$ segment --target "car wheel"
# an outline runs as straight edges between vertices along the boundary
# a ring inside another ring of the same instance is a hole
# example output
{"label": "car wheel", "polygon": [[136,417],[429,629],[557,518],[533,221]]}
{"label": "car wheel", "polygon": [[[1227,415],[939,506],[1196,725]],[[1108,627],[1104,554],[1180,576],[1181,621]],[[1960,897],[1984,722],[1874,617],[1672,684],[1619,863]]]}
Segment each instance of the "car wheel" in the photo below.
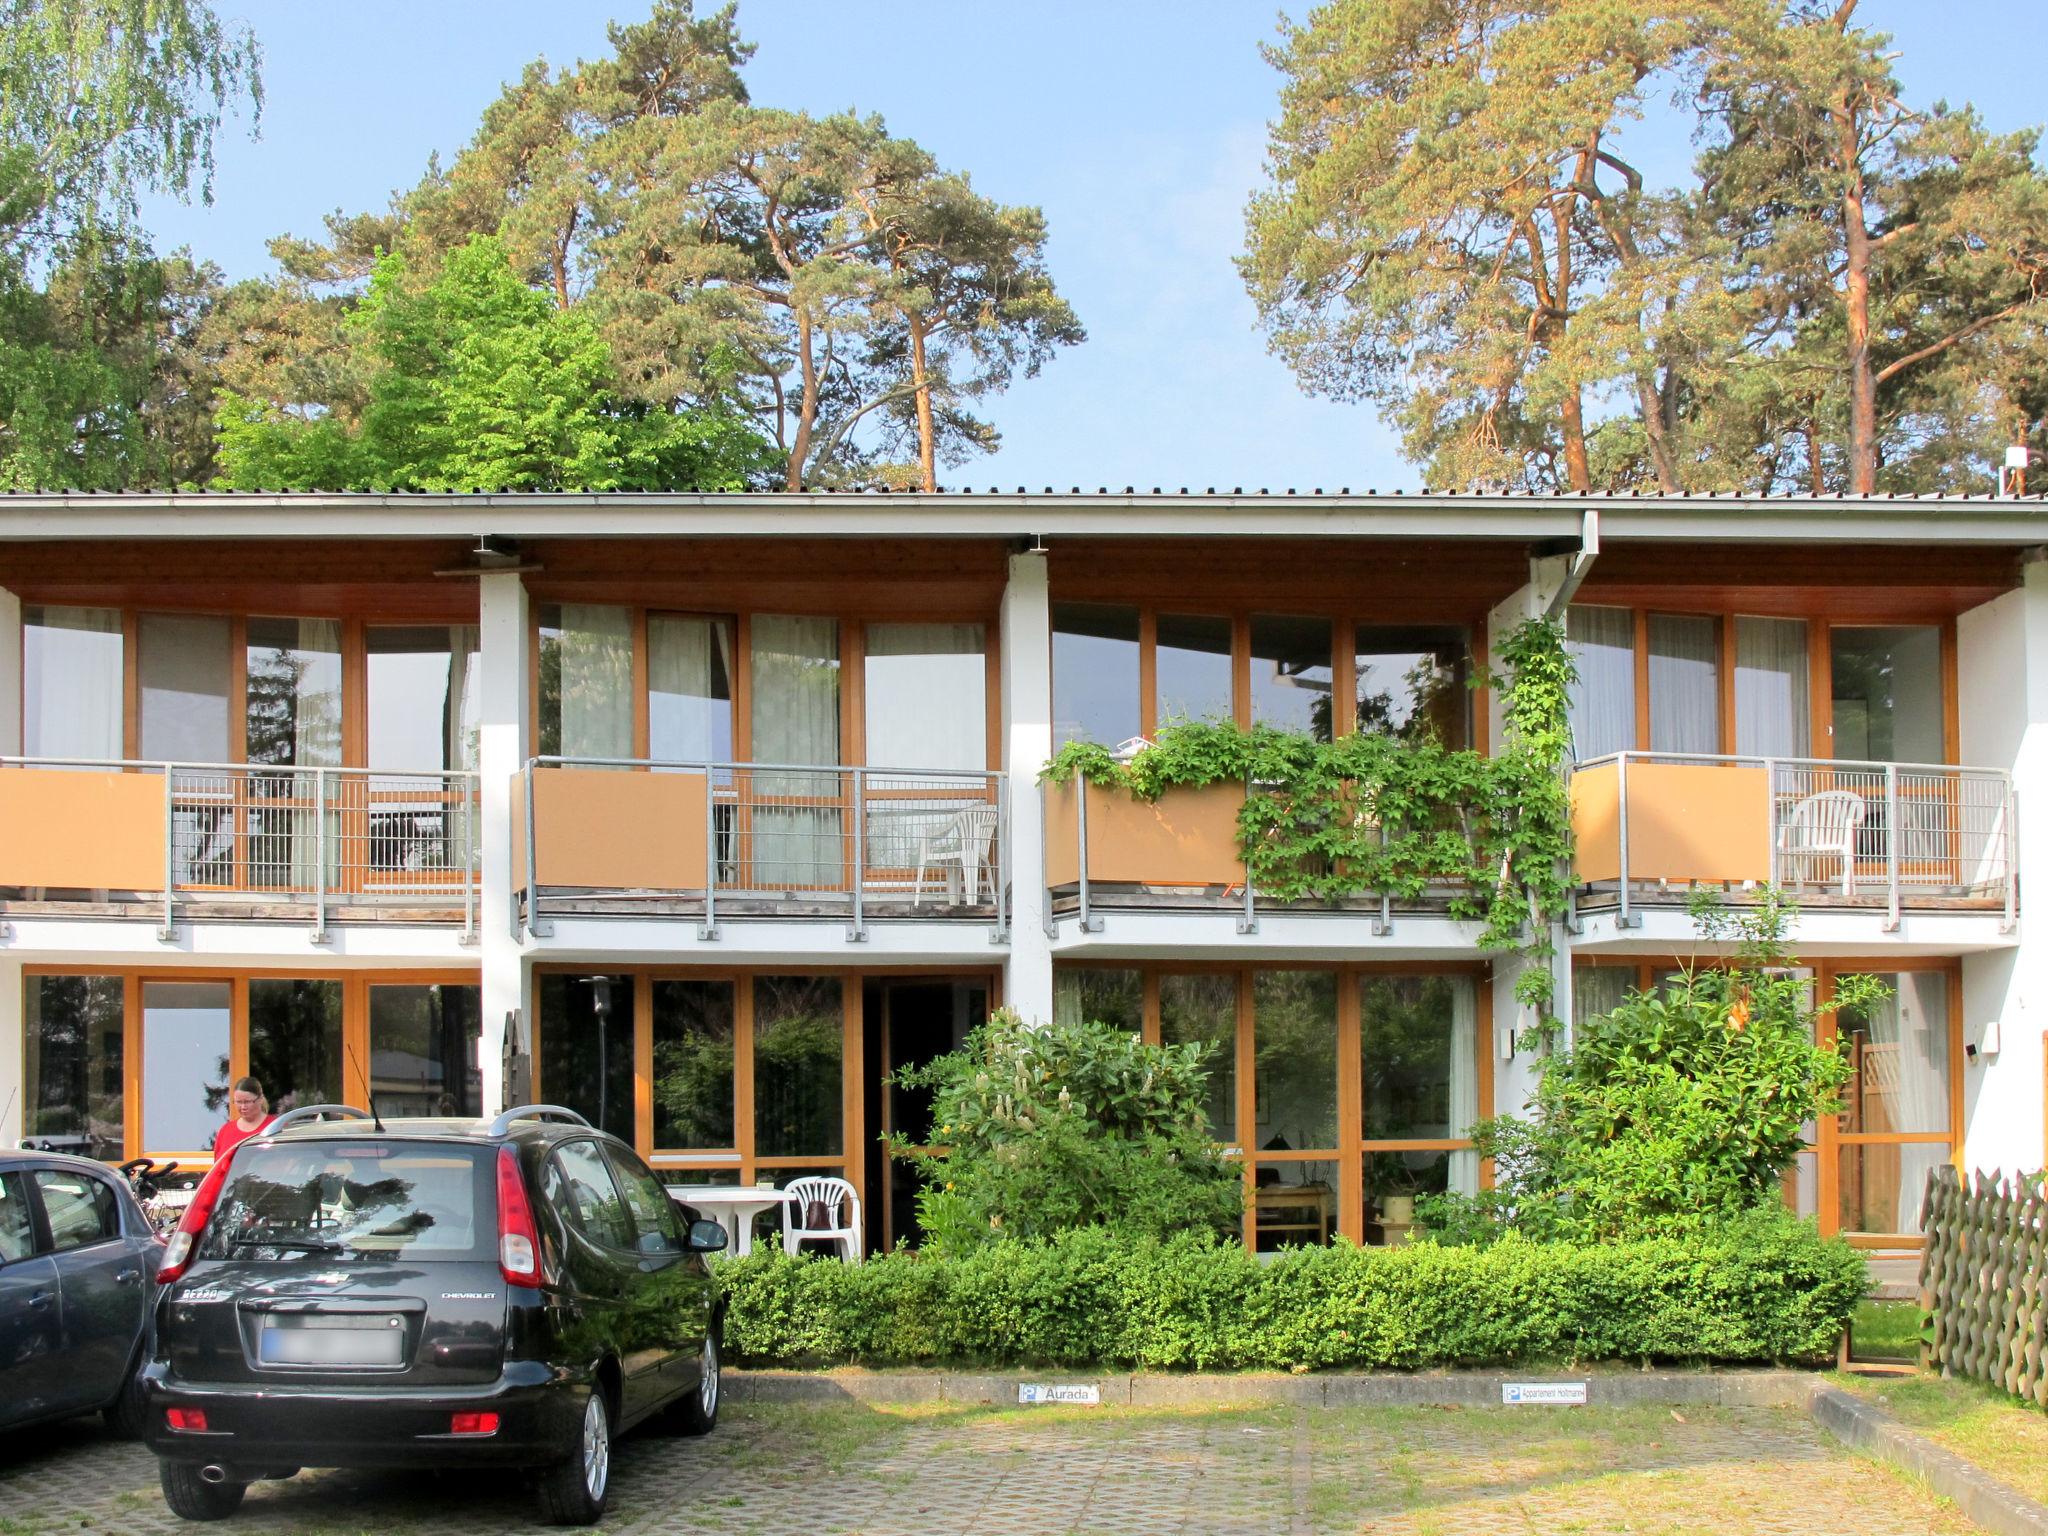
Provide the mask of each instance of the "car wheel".
{"label": "car wheel", "polygon": [[586,1401],[576,1434],[563,1461],[543,1472],[539,1482],[543,1514],[549,1523],[560,1525],[590,1525],[602,1516],[605,1507],[611,1454],[611,1429],[602,1387],[593,1389]]}
{"label": "car wheel", "polygon": [[146,1427],[146,1403],[140,1375],[140,1351],[130,1363],[120,1393],[102,1410],[107,1428],[120,1439],[135,1440],[142,1438]]}
{"label": "car wheel", "polygon": [[165,1461],[160,1464],[160,1482],[166,1501],[173,1513],[184,1519],[198,1521],[219,1520],[233,1514],[242,1504],[247,1485],[237,1481],[210,1483],[202,1479],[199,1466],[188,1463]]}
{"label": "car wheel", "polygon": [[722,1392],[721,1326],[715,1320],[703,1341],[700,1359],[700,1380],[696,1388],[677,1405],[676,1416],[678,1424],[685,1434],[702,1435],[711,1432],[716,1426]]}

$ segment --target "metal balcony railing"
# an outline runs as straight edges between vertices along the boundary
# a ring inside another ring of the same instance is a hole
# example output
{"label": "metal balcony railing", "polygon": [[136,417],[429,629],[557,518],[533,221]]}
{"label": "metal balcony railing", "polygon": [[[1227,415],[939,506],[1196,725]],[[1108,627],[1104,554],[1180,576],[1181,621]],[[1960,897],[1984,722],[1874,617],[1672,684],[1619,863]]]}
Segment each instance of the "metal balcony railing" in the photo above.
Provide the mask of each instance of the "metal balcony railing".
{"label": "metal balcony railing", "polygon": [[[2008,929],[2016,917],[2017,885],[2014,795],[2011,777],[2005,770],[1947,765],[1629,751],[1585,762],[1574,768],[1575,788],[1611,769],[1613,809],[1611,868],[1620,923],[1631,927],[1633,892],[1645,882],[1749,883],[1729,878],[1728,868],[1748,869],[1811,905],[1883,906],[1886,931],[1897,929],[1903,908],[1954,905],[1997,908]],[[1688,873],[1689,851],[1711,846],[1698,871]],[[1589,834],[1583,821],[1574,829],[1583,857]]]}
{"label": "metal balcony railing", "polygon": [[[40,772],[0,784],[0,795],[35,796],[34,807],[60,808],[68,794],[81,806],[108,803],[124,810],[139,806],[145,797],[160,801],[152,858],[140,847],[127,851],[138,875],[150,864],[159,870],[164,932],[169,935],[182,907],[250,909],[269,905],[310,908],[315,941],[324,939],[330,914],[374,907],[417,909],[440,920],[460,920],[466,938],[475,934],[479,861],[479,780],[470,772],[399,773],[377,769],[0,757],[0,767],[67,771],[69,789],[53,794],[55,776]],[[94,887],[115,882],[87,878],[20,880],[0,850],[0,884]],[[98,831],[142,841],[140,821],[120,820]],[[142,881],[122,881],[121,889],[149,889]]]}
{"label": "metal balcony railing", "polygon": [[[1001,772],[540,756],[530,759],[524,779],[525,916],[536,934],[543,890],[575,890],[596,903],[627,904],[653,897],[702,897],[702,934],[715,939],[720,909],[767,916],[812,916],[823,910],[846,913],[849,941],[863,939],[874,916],[993,918],[997,942],[1008,936],[1009,836],[1008,778]],[[561,847],[574,828],[581,845]]]}

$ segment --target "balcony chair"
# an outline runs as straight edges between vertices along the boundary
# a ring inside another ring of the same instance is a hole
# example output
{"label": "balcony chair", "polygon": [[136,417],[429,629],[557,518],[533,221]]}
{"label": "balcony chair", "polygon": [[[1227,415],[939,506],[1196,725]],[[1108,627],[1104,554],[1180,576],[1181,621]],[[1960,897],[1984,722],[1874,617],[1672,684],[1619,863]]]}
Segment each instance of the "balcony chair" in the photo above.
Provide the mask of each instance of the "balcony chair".
{"label": "balcony chair", "polygon": [[[1862,796],[1850,790],[1828,790],[1809,794],[1796,803],[1780,828],[1778,838],[1782,873],[1788,882],[1804,883],[1808,878],[1819,884],[1816,865],[1827,858],[1840,861],[1843,896],[1854,897],[1857,835],[1865,818],[1867,806]],[[1800,873],[1802,865],[1813,874]]]}
{"label": "balcony chair", "polygon": [[[998,816],[995,806],[970,806],[945,819],[921,834],[918,850],[914,905],[922,906],[927,869],[935,867],[946,870],[948,900],[954,900],[956,885],[964,887],[964,899],[972,903],[979,895],[982,874],[987,868]],[[990,891],[993,898],[995,875],[989,870]]]}
{"label": "balcony chair", "polygon": [[[797,1256],[805,1240],[830,1240],[837,1245],[845,1261],[858,1264],[863,1260],[859,1195],[848,1181],[831,1175],[799,1178],[786,1187],[789,1200],[783,1238],[786,1255]],[[809,1224],[815,1215],[828,1223],[846,1219],[844,1226],[819,1226]]]}

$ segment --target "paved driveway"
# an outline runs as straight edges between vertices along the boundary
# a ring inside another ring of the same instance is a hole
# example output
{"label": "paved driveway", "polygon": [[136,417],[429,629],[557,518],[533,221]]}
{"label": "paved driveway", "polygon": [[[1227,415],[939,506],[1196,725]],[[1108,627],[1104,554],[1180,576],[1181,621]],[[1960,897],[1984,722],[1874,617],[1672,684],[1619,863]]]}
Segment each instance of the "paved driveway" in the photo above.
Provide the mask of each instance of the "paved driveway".
{"label": "paved driveway", "polygon": [[[1787,1409],[1279,1409],[1231,1410],[876,1408],[729,1404],[727,1422],[707,1441],[635,1434],[618,1448],[610,1531],[805,1536],[953,1533],[1275,1533],[1279,1536],[1365,1532],[1452,1536],[1523,1532],[1714,1532],[1737,1536],[1923,1536],[1974,1529],[1886,1468],[1844,1452],[1802,1413]],[[497,1480],[467,1476],[328,1474],[258,1485],[230,1528],[262,1532],[477,1536],[536,1530],[530,1498]],[[84,1421],[0,1443],[0,1536],[197,1530],[170,1517],[158,1493],[153,1458]]]}

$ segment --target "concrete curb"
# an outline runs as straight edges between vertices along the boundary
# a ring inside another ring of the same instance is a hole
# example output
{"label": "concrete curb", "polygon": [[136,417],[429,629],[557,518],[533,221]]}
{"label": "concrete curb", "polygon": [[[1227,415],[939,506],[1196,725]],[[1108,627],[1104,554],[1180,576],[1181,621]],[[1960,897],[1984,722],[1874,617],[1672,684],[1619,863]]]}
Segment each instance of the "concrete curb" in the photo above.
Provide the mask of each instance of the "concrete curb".
{"label": "concrete curb", "polygon": [[1902,1426],[1876,1406],[1846,1391],[1821,1385],[1814,1392],[1812,1410],[1816,1419],[1840,1440],[1921,1478],[1933,1492],[1952,1501],[1969,1520],[1997,1536],[2048,1536],[2048,1507],[2025,1497],[1976,1466]]}
{"label": "concrete curb", "polygon": [[1305,1405],[1502,1406],[1502,1385],[1511,1382],[1586,1382],[1589,1405],[1610,1407],[1683,1403],[1754,1406],[1807,1406],[1816,1387],[1811,1373],[1785,1370],[1710,1372],[1601,1371],[1588,1373],[1532,1368],[1523,1370],[1290,1375],[991,1373],[733,1370],[725,1375],[726,1391],[734,1401],[809,1403],[844,1401],[886,1404],[945,1402],[1017,1405],[1019,1386],[1027,1382],[1093,1385],[1103,1405],[1140,1407]]}

